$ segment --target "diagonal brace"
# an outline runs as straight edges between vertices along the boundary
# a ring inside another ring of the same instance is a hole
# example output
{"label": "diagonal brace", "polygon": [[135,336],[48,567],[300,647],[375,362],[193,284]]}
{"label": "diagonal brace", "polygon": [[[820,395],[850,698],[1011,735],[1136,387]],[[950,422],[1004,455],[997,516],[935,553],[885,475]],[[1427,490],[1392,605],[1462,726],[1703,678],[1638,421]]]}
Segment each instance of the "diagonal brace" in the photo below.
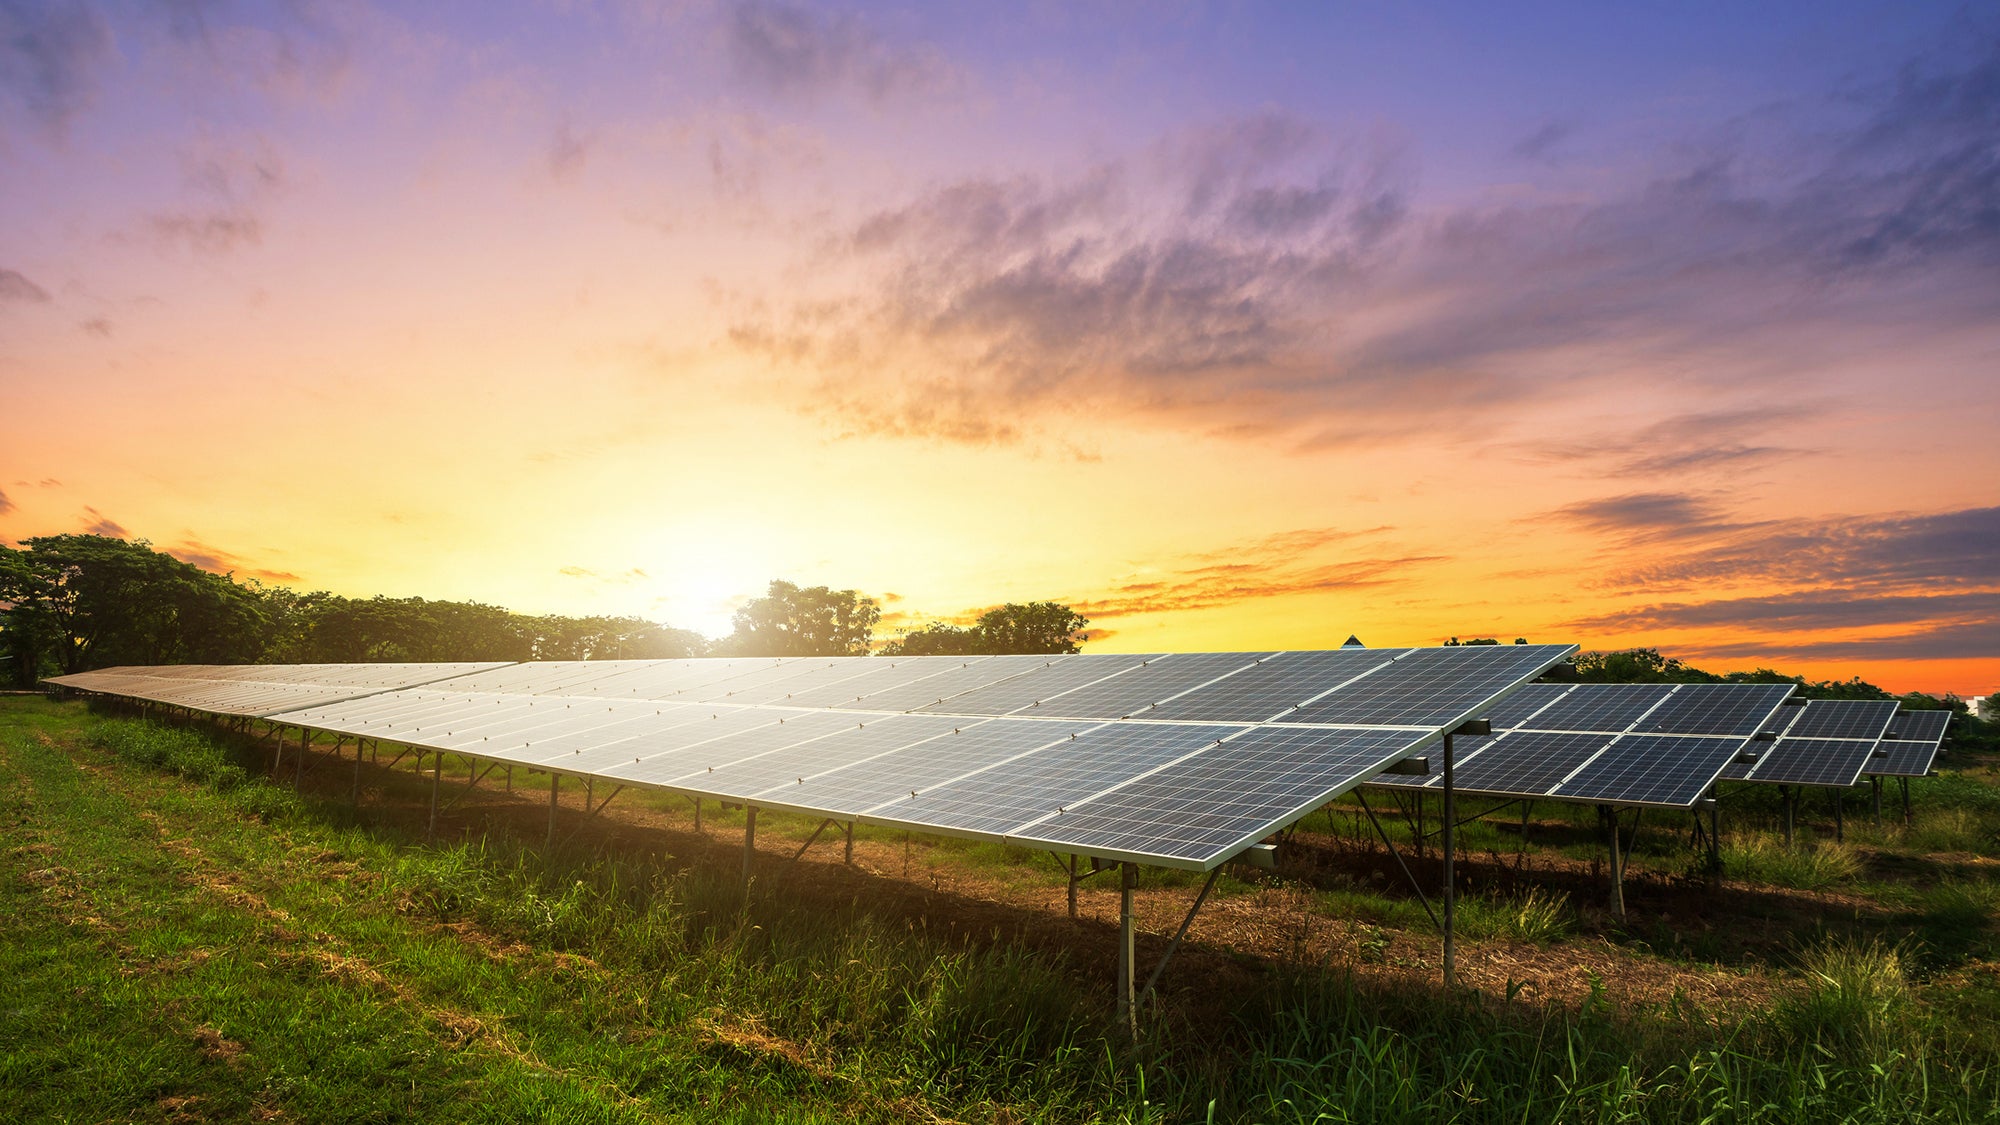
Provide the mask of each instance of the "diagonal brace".
{"label": "diagonal brace", "polygon": [[1419,898],[1420,902],[1435,925],[1442,929],[1442,923],[1423,891],[1404,861],[1399,851],[1390,839],[1360,789],[1355,789],[1354,794],[1391,855],[1396,861],[1406,880]]}
{"label": "diagonal brace", "polygon": [[1193,920],[1221,874],[1222,868],[1218,866],[1210,874],[1154,970],[1139,995],[1150,995],[1166,968],[1169,961],[1188,931]]}

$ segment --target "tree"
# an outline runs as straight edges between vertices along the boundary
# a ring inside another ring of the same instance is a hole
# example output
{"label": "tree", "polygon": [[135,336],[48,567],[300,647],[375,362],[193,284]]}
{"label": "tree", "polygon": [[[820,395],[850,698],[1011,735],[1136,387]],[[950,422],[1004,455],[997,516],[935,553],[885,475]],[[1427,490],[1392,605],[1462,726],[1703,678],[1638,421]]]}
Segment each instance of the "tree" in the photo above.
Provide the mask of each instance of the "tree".
{"label": "tree", "polygon": [[824,586],[803,588],[785,580],[772,580],[764,597],[753,599],[734,614],[732,635],[717,643],[720,655],[761,656],[866,655],[870,648],[873,630],[881,615],[877,603],[853,590],[834,591]]}
{"label": "tree", "polygon": [[1694,668],[1677,659],[1663,656],[1657,649],[1642,648],[1612,652],[1581,652],[1572,660],[1573,674],[1565,677],[1585,682],[1618,683],[1702,683],[1721,682],[1722,677]]}
{"label": "tree", "polygon": [[1052,601],[1022,604],[1009,603],[984,612],[973,627],[980,636],[986,652],[1072,654],[1080,652],[1089,620],[1068,607]]}
{"label": "tree", "polygon": [[884,645],[882,655],[1043,654],[1073,654],[1080,651],[1088,619],[1059,603],[1047,601],[1023,604],[1011,603],[985,611],[969,628],[941,622],[931,623]]}
{"label": "tree", "polygon": [[255,660],[265,648],[269,624],[258,597],[226,576],[215,575],[154,550],[143,540],[129,542],[97,535],[60,535],[25,539],[23,551],[11,552],[0,580],[7,609],[10,658],[18,676],[51,664],[63,674],[120,664],[231,663]]}

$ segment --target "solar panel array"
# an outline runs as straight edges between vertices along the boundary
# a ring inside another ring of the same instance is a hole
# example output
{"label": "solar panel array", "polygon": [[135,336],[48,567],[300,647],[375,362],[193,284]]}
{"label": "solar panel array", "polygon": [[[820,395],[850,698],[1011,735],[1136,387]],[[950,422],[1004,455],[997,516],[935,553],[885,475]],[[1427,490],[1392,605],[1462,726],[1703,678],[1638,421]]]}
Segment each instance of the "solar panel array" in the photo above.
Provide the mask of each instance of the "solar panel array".
{"label": "solar panel array", "polygon": [[[1687,809],[1703,798],[1729,765],[1752,751],[1751,737],[1766,727],[1791,691],[1791,685],[1697,684],[1531,684],[1517,691],[1488,712],[1494,735],[1454,738],[1454,785],[1466,795]],[[1440,772],[1425,777],[1382,775],[1370,783],[1409,789],[1442,789]]]}
{"label": "solar panel array", "polygon": [[304,706],[365,696],[386,690],[416,686],[504,665],[492,663],[362,663],[299,665],[185,665],[150,667],[117,667],[55,678],[50,681],[93,691],[232,716],[260,717]]}
{"label": "solar panel array", "polygon": [[1753,764],[1741,765],[1727,774],[1726,779],[1768,784],[1842,788],[1855,785],[1868,765],[1898,706],[1895,701],[1815,699],[1798,708],[1778,739]]}
{"label": "solar panel array", "polygon": [[1475,646],[1460,648],[1197,654],[860,658],[706,659],[411,667],[379,676],[372,688],[331,683],[360,673],[279,668],[118,670],[57,678],[63,686],[214,710],[205,703],[228,683],[289,684],[325,694],[234,712],[310,729],[374,738],[556,772],[935,833],[966,835],[1205,871],[1434,740],[1571,654],[1575,646]]}

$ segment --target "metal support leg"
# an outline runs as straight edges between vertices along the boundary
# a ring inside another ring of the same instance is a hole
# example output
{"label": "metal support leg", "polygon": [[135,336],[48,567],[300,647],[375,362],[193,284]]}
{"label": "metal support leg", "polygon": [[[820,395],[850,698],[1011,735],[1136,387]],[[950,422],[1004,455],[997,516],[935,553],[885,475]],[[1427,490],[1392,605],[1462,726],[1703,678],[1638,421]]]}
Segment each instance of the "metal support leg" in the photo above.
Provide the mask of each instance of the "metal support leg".
{"label": "metal support leg", "polygon": [[1136,883],[1136,865],[1129,862],[1121,863],[1121,916],[1118,961],[1118,977],[1117,1018],[1133,1038],[1137,1038],[1137,1019],[1135,1007],[1135,969],[1136,938],[1133,914],[1133,893]]}
{"label": "metal support leg", "polygon": [[302,726],[301,731],[301,740],[295,768],[294,785],[295,792],[301,788],[303,775],[305,767],[306,754],[310,741],[310,732]]}
{"label": "metal support leg", "polygon": [[1844,843],[1844,818],[1843,814],[1844,798],[1844,790],[1834,789],[1833,796],[1834,817],[1836,828],[1836,843]]}
{"label": "metal support leg", "polygon": [[746,823],[745,827],[742,878],[744,892],[747,896],[752,876],[755,847],[755,837],[757,808],[753,805],[746,805]]}
{"label": "metal support leg", "polygon": [[1873,823],[1879,827],[1881,820],[1881,780],[1880,776],[1870,777],[1871,791],[1871,814]]}
{"label": "metal support leg", "polygon": [[699,834],[703,832],[702,815],[702,803],[701,798],[697,797],[693,799],[694,809],[694,830]]}
{"label": "metal support leg", "polygon": [[1188,931],[1194,918],[1219,878],[1222,869],[1218,867],[1211,872],[1156,967],[1143,988],[1139,992],[1140,997],[1150,995],[1163,973],[1169,961]]}
{"label": "metal support leg", "polygon": [[442,752],[435,752],[432,756],[432,779],[430,795],[430,814],[427,835],[434,837],[437,824],[441,775]]}
{"label": "metal support leg", "polygon": [[1443,945],[1443,979],[1447,989],[1455,983],[1455,944],[1454,940],[1455,906],[1455,803],[1453,737],[1448,731],[1443,738],[1443,755],[1442,844],[1443,854],[1442,877]]}
{"label": "metal support leg", "polygon": [[546,846],[552,847],[554,843],[560,778],[557,774],[551,773],[550,778],[549,803],[549,815],[546,840]]}
{"label": "metal support leg", "polygon": [[1623,863],[1620,847],[1618,813],[1616,807],[1601,807],[1600,816],[1608,826],[1609,871],[1611,882],[1611,904],[1615,916],[1622,920],[1627,917],[1623,889]]}
{"label": "metal support leg", "polygon": [[1360,806],[1404,876],[1408,884],[1416,894],[1434,925],[1442,929],[1442,923],[1419,884],[1368,804],[1358,788],[1354,794]]}
{"label": "metal support leg", "polygon": [[277,776],[281,763],[284,746],[284,740],[283,727],[274,725],[273,729],[276,734],[276,743],[271,771],[273,778]]}
{"label": "metal support leg", "polygon": [[853,866],[854,834],[855,824],[852,820],[845,824],[845,839],[843,863],[848,866]]}
{"label": "metal support leg", "polygon": [[1909,781],[1907,777],[1899,778],[1900,783],[1902,810],[1902,821],[1904,826],[1908,827],[1911,821],[1911,815],[1909,793]]}
{"label": "metal support leg", "polygon": [[358,738],[355,750],[356,755],[353,770],[350,794],[350,801],[351,809],[358,813],[358,802],[361,784],[361,778],[363,755],[362,742]]}

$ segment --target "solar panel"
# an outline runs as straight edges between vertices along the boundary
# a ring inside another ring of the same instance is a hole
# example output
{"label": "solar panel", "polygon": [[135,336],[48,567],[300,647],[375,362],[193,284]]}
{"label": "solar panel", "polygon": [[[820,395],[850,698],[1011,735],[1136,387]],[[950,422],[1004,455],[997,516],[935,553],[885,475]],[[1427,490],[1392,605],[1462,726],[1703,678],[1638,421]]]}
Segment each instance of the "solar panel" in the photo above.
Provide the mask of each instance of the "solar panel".
{"label": "solar panel", "polygon": [[1675,737],[1628,735],[1619,738],[1575,774],[1555,787],[1555,793],[1568,799],[1610,804],[1651,805],[1686,808],[1698,801],[1714,784],[1724,767],[1737,755],[1744,739],[1723,737]]}
{"label": "solar panel", "polygon": [[1873,740],[1795,738],[1785,737],[1770,745],[1745,780],[1767,783],[1843,788],[1856,784],[1875,747]]}
{"label": "solar panel", "polygon": [[870,719],[839,731],[754,756],[741,756],[744,744],[732,739],[708,744],[704,751],[717,760],[684,772],[670,782],[722,796],[747,799],[782,784],[855,763],[886,752],[952,733],[954,720],[932,716],[890,715]]}
{"label": "solar panel", "polygon": [[1684,684],[1665,702],[1638,722],[1635,730],[1640,733],[1723,734],[1751,735],[1764,728],[1770,715],[1793,690],[1793,684]]}
{"label": "solar panel", "polygon": [[1073,723],[996,719],[974,723],[917,745],[890,750],[878,756],[851,765],[802,776],[796,783],[783,783],[760,794],[761,799],[848,814],[904,815],[900,806],[924,789],[1025,755],[1040,748],[1066,742],[1095,725],[1093,720],[1078,720]]}
{"label": "solar panel", "polygon": [[1864,769],[1864,775],[1898,777],[1921,777],[1930,773],[1953,712],[1944,709],[1897,713],[1892,717],[1887,734],[1875,747],[1876,752]]}
{"label": "solar panel", "polygon": [[1043,665],[997,683],[958,694],[921,710],[946,711],[959,714],[1000,716],[1033,706],[1041,701],[1097,682],[1160,658],[1161,654],[1089,655],[1051,656]]}
{"label": "solar panel", "polygon": [[1143,775],[1119,787],[1008,833],[1017,842],[1032,842],[1059,849],[1112,855],[1148,855],[1212,865],[1236,853],[1245,845],[1348,790],[1418,744],[1427,736],[1404,730],[1279,729],[1260,727]]}
{"label": "solar panel", "polygon": [[[1454,784],[1460,790],[1481,795],[1538,797],[1550,794],[1561,782],[1600,753],[1611,743],[1611,736],[1600,734],[1559,733],[1516,731],[1486,741],[1488,745],[1454,763]],[[1433,766],[1433,773],[1425,779],[1429,787],[1442,788],[1441,766]]]}
{"label": "solar panel", "polygon": [[1314,699],[1363,674],[1389,665],[1401,650],[1347,649],[1276,653],[1227,676],[1202,685],[1134,715],[1151,719],[1177,719],[1216,722],[1263,722],[1281,714],[1295,711]]}
{"label": "solar panel", "polygon": [[1248,728],[1234,725],[1112,723],[1094,728],[1022,757],[922,790],[907,803],[897,802],[894,812],[900,818],[955,829],[1000,834],[1113,787],[1122,782]]}
{"label": "solar panel", "polygon": [[1171,654],[1153,659],[1113,677],[1046,698],[1010,713],[1043,717],[1116,719],[1141,713],[1155,705],[1214,680],[1254,666],[1257,660],[1274,654],[1264,652]]}
{"label": "solar panel", "polygon": [[1574,650],[1570,646],[1514,645],[1506,646],[1466,646],[1410,650],[1388,664],[1283,717],[1277,721],[1377,726],[1401,725],[1438,727],[1453,724],[1495,697],[1547,670]]}
{"label": "solar panel", "polygon": [[939,670],[903,685],[874,691],[853,701],[834,705],[846,709],[900,712],[925,707],[956,695],[1024,673],[1042,664],[1047,657],[1035,655],[1002,655],[977,657],[924,657],[917,660],[938,665]]}
{"label": "solar panel", "polygon": [[1831,700],[1815,699],[1807,702],[1784,733],[1786,738],[1832,738],[1877,740],[1882,736],[1899,707],[1894,700]]}
{"label": "solar panel", "polygon": [[855,702],[873,693],[908,685],[945,672],[964,663],[963,659],[927,657],[877,658],[858,659],[817,673],[805,679],[785,683],[783,693],[770,699],[771,704],[794,707],[831,707]]}
{"label": "solar panel", "polygon": [[1663,684],[1582,684],[1549,707],[1534,715],[1527,727],[1540,730],[1618,733],[1624,731],[1667,699],[1673,691],[1675,685]]}
{"label": "solar panel", "polygon": [[638,761],[618,761],[602,766],[602,773],[619,779],[663,785],[684,782],[692,789],[703,788],[695,782],[715,770],[753,762],[767,755],[821,738],[860,729],[855,716],[832,711],[781,712],[760,710],[756,713],[777,717],[775,721],[745,729],[737,727],[678,726],[635,745],[632,756]]}
{"label": "solar panel", "polygon": [[1535,727],[1529,720],[1547,707],[1573,690],[1575,685],[1532,683],[1523,686],[1503,700],[1486,709],[1482,717],[1488,719],[1495,731],[1523,727]]}

